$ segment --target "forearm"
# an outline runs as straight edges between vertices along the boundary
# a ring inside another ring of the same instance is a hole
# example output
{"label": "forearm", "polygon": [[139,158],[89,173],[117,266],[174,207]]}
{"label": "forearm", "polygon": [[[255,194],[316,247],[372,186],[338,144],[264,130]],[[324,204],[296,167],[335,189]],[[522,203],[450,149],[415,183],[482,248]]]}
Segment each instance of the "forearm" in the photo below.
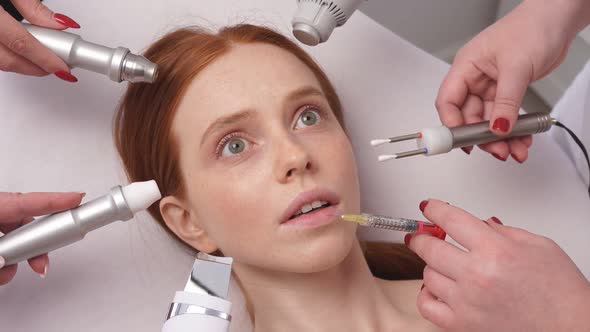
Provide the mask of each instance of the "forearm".
{"label": "forearm", "polygon": [[590,24],[590,1],[586,0],[526,0],[524,1],[540,9],[538,10],[545,10],[548,15],[547,20],[555,29],[559,29],[567,34],[568,39],[572,39],[583,29]]}

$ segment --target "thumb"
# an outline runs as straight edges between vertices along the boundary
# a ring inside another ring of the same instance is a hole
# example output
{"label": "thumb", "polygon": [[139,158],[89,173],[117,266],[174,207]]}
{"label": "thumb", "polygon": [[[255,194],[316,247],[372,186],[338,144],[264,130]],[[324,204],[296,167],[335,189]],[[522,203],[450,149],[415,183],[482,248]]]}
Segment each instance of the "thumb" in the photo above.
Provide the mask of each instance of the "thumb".
{"label": "thumb", "polygon": [[498,78],[496,94],[490,120],[490,130],[496,134],[501,136],[508,135],[512,130],[514,124],[517,118],[522,100],[531,81],[531,73],[527,66],[516,64],[508,68],[500,68]]}

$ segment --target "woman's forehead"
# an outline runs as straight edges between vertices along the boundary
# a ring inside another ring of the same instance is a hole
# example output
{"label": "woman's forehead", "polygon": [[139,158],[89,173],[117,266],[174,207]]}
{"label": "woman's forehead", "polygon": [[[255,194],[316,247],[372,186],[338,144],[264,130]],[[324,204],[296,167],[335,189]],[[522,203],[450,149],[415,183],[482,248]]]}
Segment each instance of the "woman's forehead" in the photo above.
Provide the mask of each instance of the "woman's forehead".
{"label": "woman's forehead", "polygon": [[260,43],[256,44],[237,44],[227,53],[220,57],[210,64],[193,79],[179,105],[176,116],[180,118],[198,116],[203,124],[213,122],[217,117],[224,116],[242,109],[254,109],[263,108],[269,104],[282,102],[291,92],[306,86],[314,87],[321,91],[321,86],[312,71],[300,60],[292,54],[276,46]]}

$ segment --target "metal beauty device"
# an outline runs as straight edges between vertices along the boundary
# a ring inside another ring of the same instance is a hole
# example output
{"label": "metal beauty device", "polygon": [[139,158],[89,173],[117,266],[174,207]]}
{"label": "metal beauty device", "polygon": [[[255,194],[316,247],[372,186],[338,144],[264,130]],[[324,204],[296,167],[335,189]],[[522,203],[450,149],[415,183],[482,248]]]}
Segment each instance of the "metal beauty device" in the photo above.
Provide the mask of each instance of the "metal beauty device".
{"label": "metal beauty device", "polygon": [[195,331],[218,332],[228,332],[231,319],[231,303],[227,299],[233,259],[229,257],[219,257],[200,252],[197,256],[190,273],[184,291],[177,291],[170,306],[166,320],[161,332],[188,332]]}
{"label": "metal beauty device", "polygon": [[326,42],[335,28],[344,25],[350,17],[358,8],[364,0],[297,0],[298,9],[292,20],[293,34],[299,41],[307,45],[314,46],[320,43]]}
{"label": "metal beauty device", "polygon": [[136,212],[146,209],[153,203],[162,197],[155,181],[132,183],[124,187],[118,186],[112,188],[109,193],[72,209],[39,218],[7,234],[0,238],[0,256],[4,257],[7,266],[68,245],[83,239],[87,233],[118,220],[125,221],[131,219]]}
{"label": "metal beauty device", "polygon": [[391,155],[383,155],[379,156],[379,161],[383,161],[402,158],[417,155],[424,155],[429,156],[446,153],[453,149],[503,140],[509,138],[530,135],[548,131],[557,121],[549,115],[544,113],[532,113],[530,114],[520,115],[514,125],[510,135],[506,137],[500,137],[489,130],[489,121],[485,121],[468,125],[451,128],[443,126],[432,128],[426,128],[417,133],[383,139],[376,139],[371,141],[371,145],[375,146],[384,144],[416,139],[418,149]]}
{"label": "metal beauty device", "polygon": [[151,62],[142,56],[131,53],[129,49],[123,47],[111,48],[86,41],[78,35],[69,32],[46,28],[23,23],[24,27],[37,39],[45,46],[58,55],[71,68],[80,68],[105,75],[113,81],[118,82],[124,81],[135,82],[144,82],[153,83],[157,76],[157,65]]}

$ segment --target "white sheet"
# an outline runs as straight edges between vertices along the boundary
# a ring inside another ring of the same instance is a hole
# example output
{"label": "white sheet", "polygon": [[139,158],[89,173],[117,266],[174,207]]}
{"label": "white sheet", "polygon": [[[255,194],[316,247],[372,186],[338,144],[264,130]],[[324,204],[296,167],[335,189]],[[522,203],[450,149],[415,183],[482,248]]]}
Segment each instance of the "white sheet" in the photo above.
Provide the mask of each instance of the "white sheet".
{"label": "white sheet", "polygon": [[[371,148],[367,142],[372,138],[407,133],[439,123],[433,104],[439,84],[448,66],[404,41],[359,12],[342,28],[337,29],[328,44],[311,49],[336,85],[345,105],[347,121],[360,165],[364,211],[408,217],[421,217],[417,205],[424,198],[437,197],[463,207],[484,218],[495,215],[507,223],[553,237],[574,258],[586,275],[590,275],[590,242],[586,240],[590,231],[590,205],[584,187],[566,157],[548,135],[536,138],[529,162],[523,166],[511,161],[502,163],[478,151],[467,157],[460,151],[437,157],[419,157],[381,164],[375,161],[380,152],[410,149],[405,145]],[[126,223],[118,223],[89,234],[84,241],[51,254],[51,265],[47,279],[42,280],[22,265],[13,283],[0,288],[0,329],[7,331],[159,331],[169,303],[175,291],[183,286],[192,261],[156,228],[146,214]],[[40,79],[0,73],[0,152],[0,191],[87,191],[89,199],[102,194],[112,186],[124,182],[111,141],[110,128],[113,108],[124,86],[78,69],[79,84],[71,85],[51,77]],[[259,23],[269,22],[287,32],[295,0],[226,0],[222,1],[182,0],[165,1],[113,0],[86,2],[64,0],[47,2],[56,12],[64,12],[82,24],[81,34],[88,40],[114,46],[122,45],[137,51],[173,26],[211,22],[219,25],[237,23],[245,19]],[[242,302],[235,300],[233,331],[248,331],[249,327],[243,324]],[[400,240],[401,236],[394,233],[367,233],[367,237]]]}

